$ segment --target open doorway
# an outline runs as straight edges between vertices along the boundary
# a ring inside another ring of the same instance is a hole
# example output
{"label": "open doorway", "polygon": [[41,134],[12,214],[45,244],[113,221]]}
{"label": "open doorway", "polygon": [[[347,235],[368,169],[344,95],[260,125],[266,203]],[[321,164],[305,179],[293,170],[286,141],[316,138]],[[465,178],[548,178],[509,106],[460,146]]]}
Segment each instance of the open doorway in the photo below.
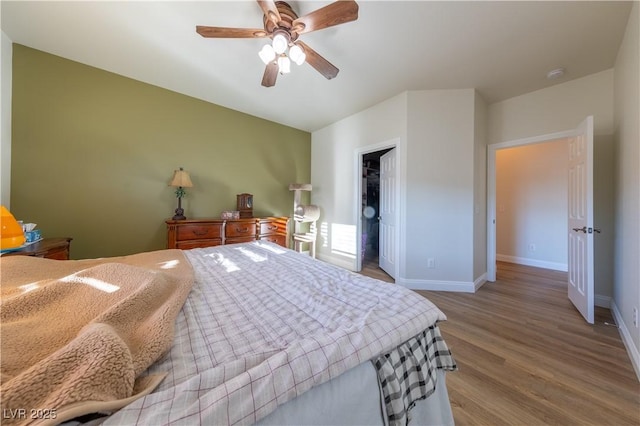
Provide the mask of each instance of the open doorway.
{"label": "open doorway", "polygon": [[380,233],[380,178],[381,168],[380,161],[381,157],[394,148],[390,148],[382,150],[363,154],[362,159],[362,234],[361,258],[364,265],[378,265],[379,259]]}
{"label": "open doorway", "polygon": [[568,156],[569,138],[564,138],[537,143],[500,149],[496,151],[496,258],[500,261],[566,272],[568,251],[566,234],[568,211]]}
{"label": "open doorway", "polygon": [[568,297],[588,323],[594,324],[594,232],[600,232],[600,229],[594,227],[593,178],[593,116],[589,116],[573,130],[548,135],[488,145],[488,175],[487,196],[488,218],[487,234],[487,280],[496,282],[496,150],[562,139],[569,138],[568,161],[568,197],[569,203],[566,234],[568,241]]}
{"label": "open doorway", "polygon": [[488,176],[487,198],[488,218],[487,253],[487,280],[492,282],[496,280],[497,240],[497,233],[496,220],[499,208],[496,198],[496,166],[497,152],[500,150],[519,147],[526,146],[570,138],[576,133],[573,131],[565,131],[552,134],[489,145],[488,148]]}
{"label": "open doorway", "polygon": [[399,140],[393,140],[363,147],[355,151],[355,184],[356,238],[356,248],[355,271],[364,273],[363,264],[377,278],[390,282],[395,282],[395,277],[398,273],[397,251],[399,246],[398,215],[400,181],[403,177],[398,171],[398,154]]}

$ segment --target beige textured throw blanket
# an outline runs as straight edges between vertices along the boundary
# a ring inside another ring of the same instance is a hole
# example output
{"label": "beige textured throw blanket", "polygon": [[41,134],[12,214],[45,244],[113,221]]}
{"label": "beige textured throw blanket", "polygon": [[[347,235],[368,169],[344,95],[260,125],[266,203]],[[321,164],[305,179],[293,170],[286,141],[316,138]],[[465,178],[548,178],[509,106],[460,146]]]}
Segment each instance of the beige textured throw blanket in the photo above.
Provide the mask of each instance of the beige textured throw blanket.
{"label": "beige textured throw blanket", "polygon": [[193,283],[193,270],[180,250],[163,250],[121,257],[74,261],[60,261],[22,256],[0,257],[0,280],[1,392],[2,424],[56,424],[84,414],[115,410],[152,391],[163,378],[165,374],[143,377],[138,376],[171,347],[175,317],[184,303]]}

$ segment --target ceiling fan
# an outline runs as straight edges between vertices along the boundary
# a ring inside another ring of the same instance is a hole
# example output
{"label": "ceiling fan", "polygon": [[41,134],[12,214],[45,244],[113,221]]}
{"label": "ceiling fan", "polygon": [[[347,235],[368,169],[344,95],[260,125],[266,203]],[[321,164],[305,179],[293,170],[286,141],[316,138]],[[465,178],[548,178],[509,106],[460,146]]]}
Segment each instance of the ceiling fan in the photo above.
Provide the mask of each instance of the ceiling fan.
{"label": "ceiling fan", "polygon": [[356,20],[358,16],[358,4],[352,0],[340,0],[318,9],[302,17],[298,17],[289,4],[283,1],[263,0],[256,0],[264,13],[264,29],[233,28],[202,26],[196,26],[196,32],[205,38],[272,38],[272,44],[265,45],[259,54],[266,66],[262,81],[262,85],[266,87],[274,86],[279,70],[282,74],[290,72],[290,60],[300,65],[305,61],[328,79],[335,78],[340,70],[303,42],[298,39],[300,35]]}

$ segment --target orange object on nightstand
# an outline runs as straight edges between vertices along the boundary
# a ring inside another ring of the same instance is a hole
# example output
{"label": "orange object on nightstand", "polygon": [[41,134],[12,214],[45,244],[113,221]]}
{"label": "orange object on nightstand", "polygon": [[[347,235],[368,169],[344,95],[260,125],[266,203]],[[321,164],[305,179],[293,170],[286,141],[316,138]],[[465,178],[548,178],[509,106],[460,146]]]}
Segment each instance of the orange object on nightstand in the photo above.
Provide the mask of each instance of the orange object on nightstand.
{"label": "orange object on nightstand", "polygon": [[0,206],[1,211],[0,218],[0,249],[4,250],[21,246],[25,241],[25,236],[21,225],[16,220],[12,214],[4,206]]}

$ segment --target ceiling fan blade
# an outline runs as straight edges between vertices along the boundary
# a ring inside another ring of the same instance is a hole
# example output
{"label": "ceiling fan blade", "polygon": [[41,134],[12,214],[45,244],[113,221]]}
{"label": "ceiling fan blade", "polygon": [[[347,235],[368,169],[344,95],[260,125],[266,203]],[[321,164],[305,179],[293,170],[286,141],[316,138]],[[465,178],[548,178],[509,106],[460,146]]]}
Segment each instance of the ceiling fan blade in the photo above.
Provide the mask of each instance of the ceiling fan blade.
{"label": "ceiling fan blade", "polygon": [[266,65],[266,66],[262,81],[262,86],[267,87],[271,87],[275,85],[277,77],[278,71],[278,67],[277,63],[273,61]]}
{"label": "ceiling fan blade", "polygon": [[340,0],[316,10],[308,14],[293,21],[292,26],[292,31],[298,34],[302,34],[353,21],[357,19],[359,6],[354,0]]}
{"label": "ceiling fan blade", "polygon": [[306,55],[306,62],[314,68],[326,78],[331,79],[336,77],[339,71],[339,69],[332,64],[319,54],[304,43],[300,41],[297,41],[296,44],[300,45],[303,49]]}
{"label": "ceiling fan blade", "polygon": [[273,0],[256,0],[263,11],[263,12],[266,17],[277,26],[280,21],[281,21],[281,17],[276,5]]}
{"label": "ceiling fan blade", "polygon": [[232,28],[219,27],[197,26],[195,31],[203,37],[212,38],[256,38],[267,37],[267,33],[262,29],[254,29]]}

